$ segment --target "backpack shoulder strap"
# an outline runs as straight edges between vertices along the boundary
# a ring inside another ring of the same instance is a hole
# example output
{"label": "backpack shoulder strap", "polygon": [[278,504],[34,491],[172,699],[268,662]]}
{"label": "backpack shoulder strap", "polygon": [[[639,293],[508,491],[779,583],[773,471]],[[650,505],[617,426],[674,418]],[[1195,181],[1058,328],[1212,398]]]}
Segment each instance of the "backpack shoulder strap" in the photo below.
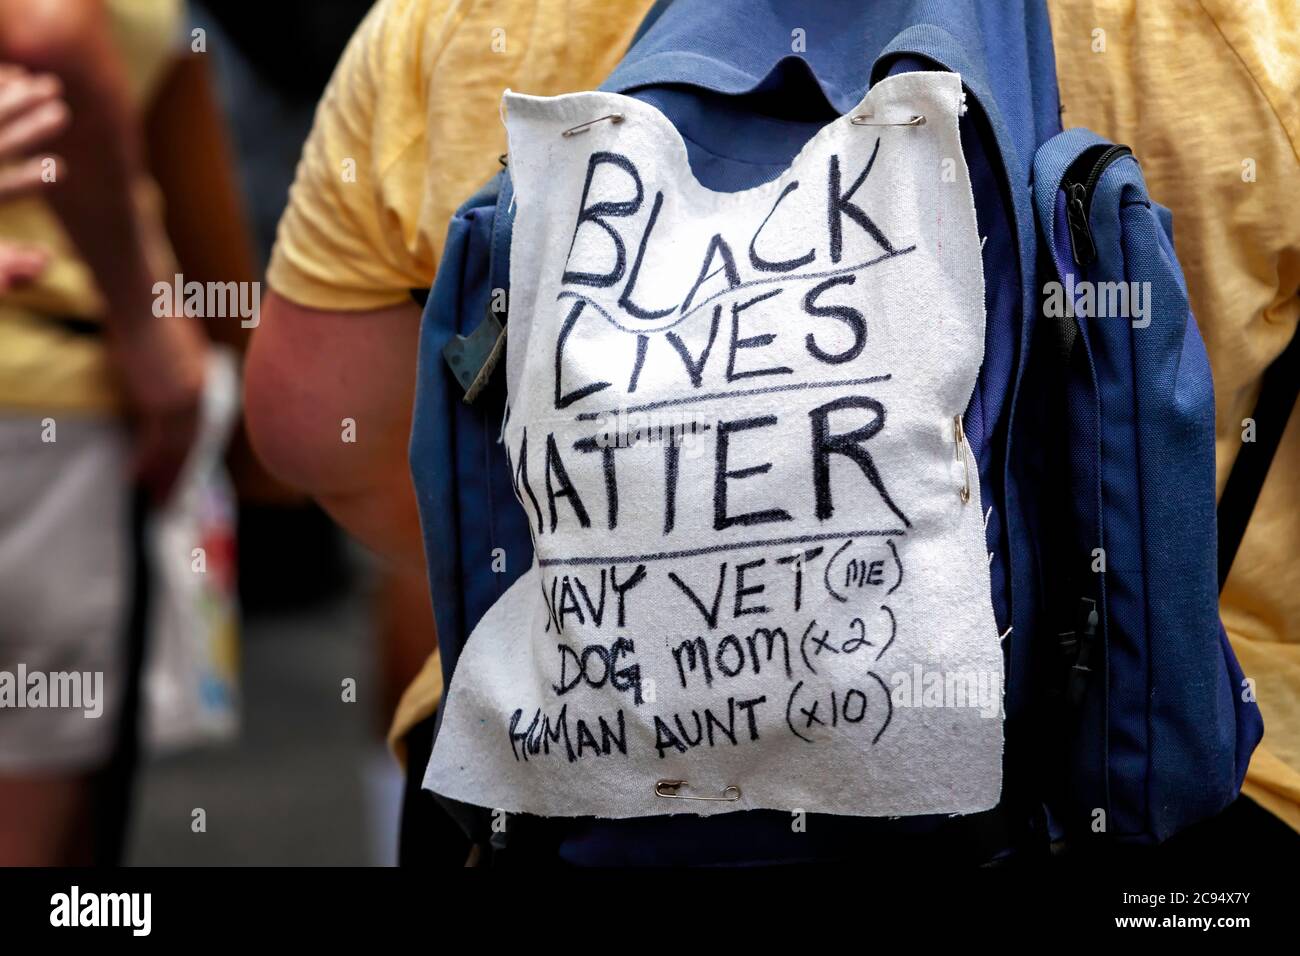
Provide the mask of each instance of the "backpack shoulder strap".
{"label": "backpack shoulder strap", "polygon": [[1256,426],[1256,441],[1244,443],[1233,465],[1218,505],[1218,575],[1219,591],[1223,589],[1285,430],[1300,393],[1300,328],[1298,328],[1288,346],[1265,372],[1259,397],[1253,416]]}

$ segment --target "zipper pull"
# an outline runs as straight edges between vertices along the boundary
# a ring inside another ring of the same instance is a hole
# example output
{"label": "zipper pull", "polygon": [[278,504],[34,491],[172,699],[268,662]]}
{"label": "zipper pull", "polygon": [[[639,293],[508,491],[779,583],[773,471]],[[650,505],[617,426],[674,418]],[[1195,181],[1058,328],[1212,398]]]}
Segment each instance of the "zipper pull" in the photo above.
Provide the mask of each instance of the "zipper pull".
{"label": "zipper pull", "polygon": [[1096,250],[1091,233],[1085,203],[1087,192],[1086,187],[1079,183],[1070,183],[1067,187],[1067,219],[1070,233],[1073,258],[1077,266],[1084,267],[1091,263],[1096,257]]}

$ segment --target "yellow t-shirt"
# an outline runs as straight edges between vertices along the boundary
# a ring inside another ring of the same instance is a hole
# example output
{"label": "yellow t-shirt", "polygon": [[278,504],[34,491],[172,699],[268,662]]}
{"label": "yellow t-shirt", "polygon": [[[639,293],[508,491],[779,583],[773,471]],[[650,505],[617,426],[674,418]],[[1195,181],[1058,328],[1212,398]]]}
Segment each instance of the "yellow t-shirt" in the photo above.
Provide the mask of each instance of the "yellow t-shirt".
{"label": "yellow t-shirt", "polygon": [[[103,344],[97,337],[76,334],[50,322],[50,317],[98,320],[102,306],[92,275],[81,260],[58,219],[43,199],[27,198],[0,206],[0,237],[19,243],[41,246],[51,252],[50,264],[37,281],[27,288],[6,294],[0,304],[0,409],[40,413],[62,411],[98,414],[112,413],[121,405]],[[138,106],[147,104],[175,52],[182,11],[181,0],[106,0],[112,37],[121,56],[131,97]],[[147,205],[157,204],[157,189],[149,182],[140,184],[139,201]]]}
{"label": "yellow t-shirt", "polygon": [[[1300,15],[1293,0],[1062,0],[1050,3],[1064,126],[1084,126],[1134,149],[1153,198],[1173,211],[1175,246],[1188,283],[1191,305],[1208,348],[1215,382],[1218,486],[1220,493],[1242,443],[1243,422],[1254,410],[1261,374],[1295,334],[1300,306],[1300,214]],[[1249,768],[1246,793],[1300,830],[1300,490],[1300,415],[1293,414],[1221,598],[1223,620],[1246,675],[1253,681],[1266,726],[1265,737]]]}
{"label": "yellow t-shirt", "polygon": [[651,0],[611,3],[606,0],[379,0],[353,37],[322,99],[279,230],[267,278],[276,291],[301,305],[324,309],[365,310],[408,301],[410,290],[431,285],[452,212],[499,169],[498,159],[507,149],[499,111],[502,92],[507,86],[545,96],[597,87],[622,57]]}
{"label": "yellow t-shirt", "polygon": [[[1289,339],[1296,325],[1300,279],[1300,217],[1288,213],[1300,191],[1296,149],[1300,126],[1300,24],[1282,0],[1235,3],[1230,0],[1172,0],[1138,7],[1136,0],[1053,0],[1051,9],[1066,125],[1085,125],[1135,149],[1154,197],[1174,210],[1176,243],[1213,364],[1218,406],[1219,488],[1239,447],[1241,423],[1254,404],[1260,374]],[[550,95],[596,87],[617,63],[650,2],[611,4],[597,0],[381,0],[355,36],[322,102],[280,230],[268,277],[275,290],[302,305],[324,309],[372,309],[397,303],[433,279],[448,221],[455,208],[493,173],[506,144],[497,109],[503,88]],[[1295,553],[1300,531],[1294,476],[1300,471],[1300,422],[1292,421],[1224,595],[1224,619],[1268,721],[1268,735],[1251,768],[1250,794],[1300,828],[1300,564]],[[442,691],[438,668],[430,665],[406,694],[392,728],[395,739],[433,710]],[[1106,52],[1094,52],[1097,28],[1105,31]],[[1245,159],[1254,160],[1255,180],[1242,180]]]}

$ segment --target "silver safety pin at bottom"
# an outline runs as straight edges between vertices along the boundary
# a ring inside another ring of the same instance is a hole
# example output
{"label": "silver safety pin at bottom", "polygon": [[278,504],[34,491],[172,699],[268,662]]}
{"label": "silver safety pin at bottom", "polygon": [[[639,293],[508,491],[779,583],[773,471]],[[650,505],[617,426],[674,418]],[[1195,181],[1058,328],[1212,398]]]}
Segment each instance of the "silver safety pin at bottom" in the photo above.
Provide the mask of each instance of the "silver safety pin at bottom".
{"label": "silver safety pin at bottom", "polygon": [[676,791],[688,785],[685,780],[660,780],[655,783],[654,791],[657,796],[668,798],[691,800],[733,802],[739,800],[741,796],[740,787],[733,785],[725,787],[720,796],[694,796],[681,794]]}
{"label": "silver safety pin at bottom", "polygon": [[919,126],[926,124],[926,117],[921,114],[916,114],[904,121],[874,121],[874,114],[860,114],[852,117],[850,122],[854,125],[865,126]]}
{"label": "silver safety pin at bottom", "polygon": [[964,484],[959,493],[960,498],[963,503],[969,503],[972,493],[970,459],[970,451],[965,435],[962,415],[958,414],[953,419],[957,461],[962,463],[964,470]]}

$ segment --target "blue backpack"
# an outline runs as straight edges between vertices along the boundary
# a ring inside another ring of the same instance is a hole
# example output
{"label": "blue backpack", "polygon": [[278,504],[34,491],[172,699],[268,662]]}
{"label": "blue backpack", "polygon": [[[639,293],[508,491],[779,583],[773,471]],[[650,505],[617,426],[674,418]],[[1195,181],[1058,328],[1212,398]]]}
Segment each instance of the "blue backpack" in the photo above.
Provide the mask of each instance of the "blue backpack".
{"label": "blue backpack", "polygon": [[[995,811],[963,818],[823,818],[792,836],[788,816],[774,811],[620,820],[531,818],[494,835],[483,811],[438,799],[475,841],[501,852],[540,853],[575,863],[752,863],[853,857],[868,840],[910,841],[972,863],[1045,849],[1055,842],[1156,842],[1225,808],[1236,796],[1263,725],[1219,621],[1217,600],[1213,398],[1209,366],[1173,249],[1169,212],[1150,201],[1132,153],[1079,129],[1061,133],[1049,20],[1042,2],[886,0],[865,4],[678,0],[655,5],[622,63],[602,87],[652,103],[682,130],[708,128],[743,154],[744,167],[723,163],[685,136],[695,176],[714,190],[740,190],[777,176],[817,128],[852,108],[873,84],[894,73],[937,69],[961,74],[969,108],[960,128],[983,246],[987,320],[984,363],[964,421],[987,509],[993,607],[1004,642],[1006,674],[1003,800]],[[460,651],[477,621],[534,560],[526,515],[516,497],[499,432],[505,407],[503,376],[493,372],[504,349],[512,210],[508,168],[457,210],[423,317],[411,453],[445,677],[450,688]],[[786,135],[753,135],[757,115],[780,115]],[[796,31],[805,29],[807,51],[790,52]],[[1120,317],[1096,317],[1099,302],[1120,308]]]}

